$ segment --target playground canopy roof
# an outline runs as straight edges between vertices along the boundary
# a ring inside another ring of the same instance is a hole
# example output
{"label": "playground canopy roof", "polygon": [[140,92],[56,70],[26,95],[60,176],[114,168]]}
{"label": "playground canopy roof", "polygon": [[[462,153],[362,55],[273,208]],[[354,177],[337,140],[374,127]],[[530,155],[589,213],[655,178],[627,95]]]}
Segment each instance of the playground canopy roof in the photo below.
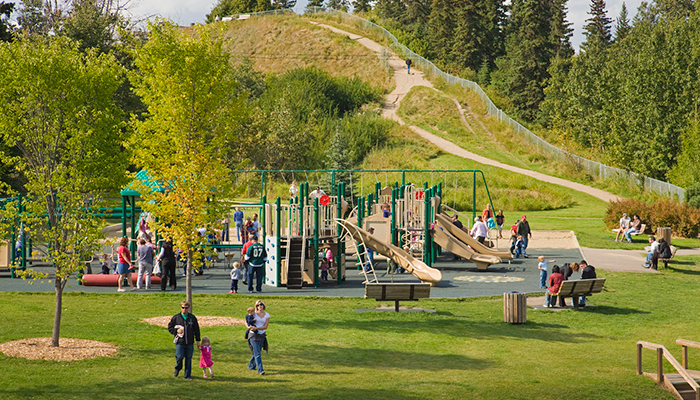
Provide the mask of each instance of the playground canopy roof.
{"label": "playground canopy roof", "polygon": [[140,170],[135,176],[134,180],[128,185],[123,189],[119,192],[123,196],[140,196],[141,193],[132,188],[144,184],[153,191],[160,192],[164,192],[164,188],[156,181],[152,177],[147,170]]}

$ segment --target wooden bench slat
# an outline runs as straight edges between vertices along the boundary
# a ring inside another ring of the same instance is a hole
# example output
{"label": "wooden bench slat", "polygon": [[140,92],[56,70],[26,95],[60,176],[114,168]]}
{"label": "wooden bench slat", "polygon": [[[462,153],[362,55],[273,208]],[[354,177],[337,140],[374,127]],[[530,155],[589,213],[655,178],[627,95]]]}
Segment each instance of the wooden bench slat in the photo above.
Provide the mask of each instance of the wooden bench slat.
{"label": "wooden bench slat", "polygon": [[573,296],[589,295],[593,293],[598,293],[602,291],[605,282],[605,278],[597,278],[595,279],[589,279],[566,281],[562,282],[559,291],[555,294],[558,296],[568,297]]}

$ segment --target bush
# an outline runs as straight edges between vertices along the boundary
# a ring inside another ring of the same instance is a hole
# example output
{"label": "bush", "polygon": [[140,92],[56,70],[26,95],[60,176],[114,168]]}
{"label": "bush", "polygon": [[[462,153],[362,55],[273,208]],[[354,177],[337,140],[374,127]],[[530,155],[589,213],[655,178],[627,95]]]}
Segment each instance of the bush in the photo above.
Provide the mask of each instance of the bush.
{"label": "bush", "polygon": [[673,233],[678,236],[683,237],[696,238],[700,229],[700,209],[690,207],[687,202],[680,204],[673,200],[669,199],[664,199],[658,200],[650,204],[634,199],[624,199],[617,202],[612,202],[608,205],[604,222],[608,228],[616,228],[623,213],[627,213],[631,217],[636,214],[640,217],[641,221],[646,224],[647,228],[646,233],[655,232],[658,227],[671,227]]}
{"label": "bush", "polygon": [[689,206],[695,208],[700,208],[700,183],[696,183],[686,188],[686,200]]}

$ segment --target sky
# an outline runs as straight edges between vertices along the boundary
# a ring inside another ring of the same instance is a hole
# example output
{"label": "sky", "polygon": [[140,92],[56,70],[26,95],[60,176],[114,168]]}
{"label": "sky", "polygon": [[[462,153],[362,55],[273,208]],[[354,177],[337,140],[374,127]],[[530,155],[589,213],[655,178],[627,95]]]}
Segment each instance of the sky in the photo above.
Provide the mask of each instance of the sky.
{"label": "sky", "polygon": [[[206,16],[218,1],[214,0],[132,0],[133,7],[130,12],[134,18],[141,19],[156,15],[168,18],[181,25],[189,25],[193,23],[205,21]],[[590,7],[590,0],[569,0],[568,7],[568,21],[573,23],[574,33],[572,43],[577,50],[584,38],[582,29],[585,24],[585,20],[589,18],[588,12]],[[624,0],[608,0],[607,5],[608,17],[614,20],[618,17]],[[630,20],[635,16],[636,10],[643,0],[625,0]],[[306,0],[299,0],[295,11],[301,13],[307,2]]]}

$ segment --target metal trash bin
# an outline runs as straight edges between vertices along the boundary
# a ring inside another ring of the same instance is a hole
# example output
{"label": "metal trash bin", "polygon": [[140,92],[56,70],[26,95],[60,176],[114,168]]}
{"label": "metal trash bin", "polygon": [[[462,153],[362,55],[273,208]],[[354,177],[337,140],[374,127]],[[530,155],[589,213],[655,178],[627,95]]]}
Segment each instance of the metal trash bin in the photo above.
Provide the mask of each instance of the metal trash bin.
{"label": "metal trash bin", "polygon": [[504,322],[516,324],[525,323],[527,319],[526,315],[527,311],[527,297],[526,293],[513,292],[504,293]]}

